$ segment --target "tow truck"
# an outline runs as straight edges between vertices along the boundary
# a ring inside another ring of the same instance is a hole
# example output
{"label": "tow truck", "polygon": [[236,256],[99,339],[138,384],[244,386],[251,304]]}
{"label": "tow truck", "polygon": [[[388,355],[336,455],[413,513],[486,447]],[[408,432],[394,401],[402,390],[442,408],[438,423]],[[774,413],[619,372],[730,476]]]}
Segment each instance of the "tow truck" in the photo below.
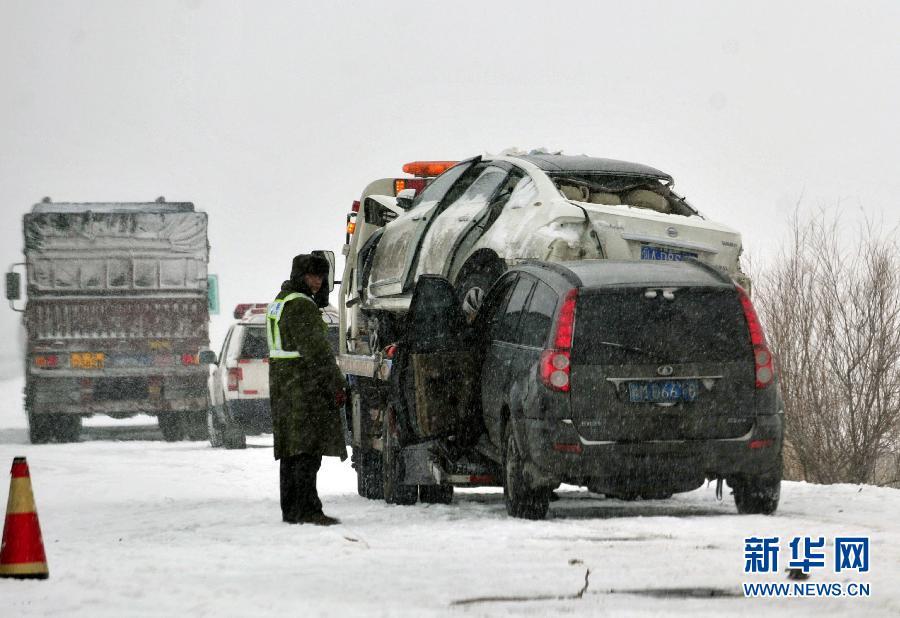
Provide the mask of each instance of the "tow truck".
{"label": "tow truck", "polygon": [[[671,190],[673,178],[648,166],[612,160],[529,153],[525,156],[477,157],[463,161],[416,161],[402,166],[407,177],[382,178],[369,184],[349,212],[343,254],[346,258],[337,302],[340,316],[338,362],[350,385],[347,415],[360,496],[396,504],[452,501],[454,486],[501,486],[503,477],[485,441],[477,439],[477,426],[435,433],[433,439],[411,434],[406,410],[429,407],[404,403],[433,396],[420,390],[424,383],[431,389],[467,388],[449,378],[466,359],[447,356],[443,376],[415,376],[404,351],[418,346],[416,338],[429,337],[427,330],[409,324],[416,300],[416,283],[422,275],[441,275],[454,285],[463,305],[474,311],[494,280],[510,265],[527,260],[561,261],[598,258],[668,260],[699,259],[749,287],[749,279],[739,270],[740,234],[707,219]],[[495,183],[482,197],[475,188],[490,182]],[[447,231],[457,236],[447,241]]]}

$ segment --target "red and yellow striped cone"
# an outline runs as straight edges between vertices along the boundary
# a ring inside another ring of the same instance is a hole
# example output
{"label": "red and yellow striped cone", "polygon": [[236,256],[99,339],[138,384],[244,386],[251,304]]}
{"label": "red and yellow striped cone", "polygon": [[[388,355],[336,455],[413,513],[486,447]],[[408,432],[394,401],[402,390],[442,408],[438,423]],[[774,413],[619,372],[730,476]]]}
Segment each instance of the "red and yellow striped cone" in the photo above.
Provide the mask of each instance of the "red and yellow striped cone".
{"label": "red and yellow striped cone", "polygon": [[25,457],[15,457],[12,464],[10,489],[6,517],[0,549],[0,577],[46,579],[49,575],[41,533],[32,490],[29,470]]}

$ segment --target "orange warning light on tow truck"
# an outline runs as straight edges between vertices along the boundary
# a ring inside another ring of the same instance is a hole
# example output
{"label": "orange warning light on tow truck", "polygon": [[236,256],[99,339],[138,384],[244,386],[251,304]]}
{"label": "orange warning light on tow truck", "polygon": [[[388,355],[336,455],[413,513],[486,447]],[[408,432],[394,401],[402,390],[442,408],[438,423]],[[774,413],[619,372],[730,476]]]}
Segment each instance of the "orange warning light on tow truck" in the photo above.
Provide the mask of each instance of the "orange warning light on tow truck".
{"label": "orange warning light on tow truck", "polygon": [[403,165],[403,172],[409,174],[420,177],[430,177],[437,176],[458,163],[457,161],[415,161]]}

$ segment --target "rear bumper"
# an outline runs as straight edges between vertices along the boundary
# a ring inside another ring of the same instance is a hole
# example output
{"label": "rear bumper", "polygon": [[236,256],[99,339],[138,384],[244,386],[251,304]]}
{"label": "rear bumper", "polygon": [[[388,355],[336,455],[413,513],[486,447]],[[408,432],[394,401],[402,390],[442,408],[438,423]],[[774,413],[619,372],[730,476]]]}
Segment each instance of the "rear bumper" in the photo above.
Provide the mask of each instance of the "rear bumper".
{"label": "rear bumper", "polygon": [[26,407],[32,414],[74,414],[86,416],[94,414],[120,415],[127,416],[141,413],[153,415],[168,412],[205,411],[209,405],[205,375],[194,370],[192,374],[180,374],[112,376],[105,374],[74,378],[61,375],[35,377],[29,376],[26,382]]}
{"label": "rear bumper", "polygon": [[143,414],[154,415],[167,412],[184,412],[205,410],[208,406],[207,397],[189,397],[174,399],[153,399],[107,401],[83,403],[47,402],[31,404],[29,411],[35,414],[74,414],[86,416],[94,414],[119,415],[126,415]]}
{"label": "rear bumper", "polygon": [[[688,491],[701,485],[706,479],[729,478],[744,475],[780,474],[781,453],[783,438],[783,415],[758,416],[752,428],[746,435],[728,439],[656,441],[630,443],[589,441],[580,436],[570,421],[543,421],[526,419],[520,438],[530,461],[526,469],[533,485],[553,485],[562,482],[588,486],[597,491],[606,493],[644,488],[669,492]],[[559,452],[556,448],[579,452]]]}

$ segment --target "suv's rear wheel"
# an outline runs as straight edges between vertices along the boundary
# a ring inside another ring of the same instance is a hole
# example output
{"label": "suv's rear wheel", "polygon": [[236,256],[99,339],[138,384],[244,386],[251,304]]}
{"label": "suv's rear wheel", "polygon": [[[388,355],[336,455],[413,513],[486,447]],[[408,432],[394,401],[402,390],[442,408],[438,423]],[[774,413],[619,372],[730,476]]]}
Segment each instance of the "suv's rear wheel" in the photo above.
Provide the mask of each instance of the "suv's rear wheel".
{"label": "suv's rear wheel", "polygon": [[734,479],[729,483],[732,487],[735,502],[738,512],[742,514],[763,514],[768,515],[774,513],[777,509],[780,497],[781,474],[768,476],[745,476]]}
{"label": "suv's rear wheel", "polygon": [[390,421],[393,415],[393,411],[389,409],[384,416],[383,427],[383,495],[386,502],[390,504],[409,505],[415,504],[418,498],[418,485],[405,485],[401,483],[404,474],[402,458],[400,448],[396,441],[395,432],[391,430]]}
{"label": "suv's rear wheel", "polygon": [[548,511],[551,491],[550,487],[542,488],[534,488],[530,487],[524,474],[524,460],[521,454],[513,433],[510,420],[505,433],[504,482],[504,495],[507,512],[510,516],[528,519],[543,519]]}

